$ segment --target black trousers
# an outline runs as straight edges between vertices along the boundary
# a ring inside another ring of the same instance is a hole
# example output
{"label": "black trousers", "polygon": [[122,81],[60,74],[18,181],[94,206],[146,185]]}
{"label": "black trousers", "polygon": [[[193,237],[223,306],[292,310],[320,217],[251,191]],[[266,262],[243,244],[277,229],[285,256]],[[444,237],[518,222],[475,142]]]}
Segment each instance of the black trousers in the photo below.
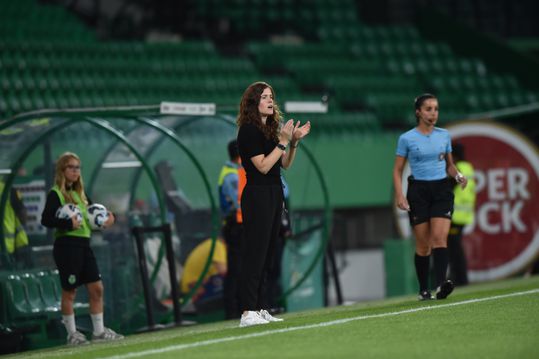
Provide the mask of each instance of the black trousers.
{"label": "black trousers", "polygon": [[282,269],[282,260],[284,249],[285,243],[285,239],[281,232],[276,239],[272,265],[268,272],[267,287],[267,296],[268,306],[264,309],[276,309],[283,305],[278,301],[282,294],[281,275]]}
{"label": "black trousers", "polygon": [[242,254],[240,284],[240,305],[242,310],[255,311],[269,307],[267,288],[268,275],[273,265],[280,226],[283,206],[283,194],[281,185],[247,185],[242,194],[241,208],[242,208],[244,236],[242,242]]}
{"label": "black trousers", "polygon": [[224,239],[227,245],[227,273],[224,282],[224,299],[225,315],[226,319],[240,318],[241,310],[239,303],[239,286],[241,262],[241,248],[243,228],[242,224],[237,222],[235,218],[230,218],[230,217],[225,220],[225,224],[222,229]]}

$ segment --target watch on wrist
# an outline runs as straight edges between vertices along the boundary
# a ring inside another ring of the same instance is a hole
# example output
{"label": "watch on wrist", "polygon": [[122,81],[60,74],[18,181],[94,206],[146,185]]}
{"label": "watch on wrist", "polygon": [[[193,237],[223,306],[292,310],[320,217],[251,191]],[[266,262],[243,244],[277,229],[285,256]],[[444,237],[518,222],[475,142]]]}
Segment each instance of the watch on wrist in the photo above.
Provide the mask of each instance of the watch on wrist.
{"label": "watch on wrist", "polygon": [[285,151],[286,150],[286,146],[280,143],[277,143],[276,147],[280,149],[281,150]]}

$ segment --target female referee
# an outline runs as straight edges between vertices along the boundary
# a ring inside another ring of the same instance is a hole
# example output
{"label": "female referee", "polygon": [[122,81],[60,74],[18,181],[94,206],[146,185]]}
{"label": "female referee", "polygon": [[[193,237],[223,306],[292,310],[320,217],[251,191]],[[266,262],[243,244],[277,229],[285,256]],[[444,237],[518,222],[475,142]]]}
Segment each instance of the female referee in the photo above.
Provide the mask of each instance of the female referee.
{"label": "female referee", "polygon": [[[267,287],[267,276],[273,262],[283,207],[283,192],[280,176],[280,167],[289,168],[294,159],[299,141],[310,133],[310,121],[300,127],[299,121],[294,125],[294,120],[288,120],[281,128],[281,114],[274,98],[274,92],[271,86],[263,82],[257,82],[250,85],[242,96],[237,122],[239,128],[237,139],[241,161],[246,172],[247,182],[242,194],[241,207],[243,218],[244,233],[242,247],[242,257],[239,296],[242,313],[240,327],[262,324],[281,320],[270,315],[264,308],[268,308]],[[290,143],[290,149],[285,150]]]}
{"label": "female referee", "polygon": [[[58,268],[62,290],[61,301],[62,320],[67,332],[67,345],[83,345],[89,343],[85,335],[76,329],[75,318],[73,307],[76,294],[76,288],[85,284],[88,292],[90,312],[93,328],[92,342],[96,342],[122,339],[123,336],[104,326],[103,317],[103,286],[100,273],[92,250],[89,245],[91,233],[86,213],[86,208],[89,203],[85,193],[81,170],[81,161],[77,155],[67,151],[59,157],[56,163],[55,176],[55,184],[48,194],[42,216],[41,224],[46,227],[55,229],[55,239],[53,249],[54,260]],[[83,215],[82,221],[73,216],[69,219],[61,219],[56,217],[57,210],[68,203],[72,203],[78,206]],[[105,226],[106,228],[114,223],[114,217],[111,212]]]}
{"label": "female referee", "polygon": [[[438,100],[433,94],[424,94],[417,97],[414,103],[417,126],[401,135],[398,142],[393,173],[396,206],[400,209],[408,211],[410,223],[416,240],[415,265],[417,277],[419,284],[419,300],[425,300],[434,299],[429,289],[429,276],[430,258],[431,252],[433,257],[436,286],[436,299],[445,299],[453,290],[454,286],[452,282],[446,278],[448,263],[447,238],[451,222],[454,196],[451,181],[448,175],[454,178],[464,188],[467,183],[467,179],[459,173],[453,162],[452,156],[451,140],[448,131],[435,126],[438,120]],[[408,159],[412,174],[408,179],[408,190],[405,198],[402,188],[402,177],[403,169]]]}

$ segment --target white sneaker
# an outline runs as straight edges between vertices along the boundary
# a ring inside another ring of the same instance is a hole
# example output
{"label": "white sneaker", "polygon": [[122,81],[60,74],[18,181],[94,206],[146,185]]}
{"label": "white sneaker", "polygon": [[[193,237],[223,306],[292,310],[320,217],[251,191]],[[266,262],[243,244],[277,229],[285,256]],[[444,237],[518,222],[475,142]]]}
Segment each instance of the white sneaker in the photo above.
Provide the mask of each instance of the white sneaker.
{"label": "white sneaker", "polygon": [[264,319],[269,322],[278,322],[283,321],[283,319],[274,317],[266,310],[261,310],[260,312],[259,310],[259,315]]}
{"label": "white sneaker", "polygon": [[247,311],[247,313],[242,315],[240,321],[240,327],[246,327],[255,325],[266,324],[270,322],[260,316],[259,312],[253,311]]}
{"label": "white sneaker", "polygon": [[87,340],[87,339],[85,335],[78,331],[76,331],[67,335],[67,344],[70,346],[86,345],[91,343]]}
{"label": "white sneaker", "polygon": [[100,334],[97,335],[93,334],[92,337],[92,342],[101,342],[119,340],[124,339],[124,336],[113,331],[112,329],[108,328],[104,328],[104,331]]}

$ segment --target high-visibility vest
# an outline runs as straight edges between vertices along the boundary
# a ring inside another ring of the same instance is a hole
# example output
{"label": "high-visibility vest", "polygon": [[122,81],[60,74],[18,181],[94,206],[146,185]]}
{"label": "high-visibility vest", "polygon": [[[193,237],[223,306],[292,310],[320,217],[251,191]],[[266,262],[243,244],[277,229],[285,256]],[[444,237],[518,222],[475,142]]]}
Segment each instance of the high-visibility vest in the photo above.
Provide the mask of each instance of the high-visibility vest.
{"label": "high-visibility vest", "polygon": [[[86,205],[81,199],[79,195],[76,191],[70,191],[69,193],[79,208],[82,214],[83,219],[79,228],[70,230],[56,229],[55,234],[55,238],[63,236],[72,236],[88,238],[89,239],[91,235],[91,231],[87,214],[87,210]],[[56,185],[51,189],[56,192],[60,200],[62,206],[64,206],[66,203],[65,199],[59,188]]]}
{"label": "high-visibility vest", "polygon": [[238,171],[238,166],[233,166],[228,161],[222,168],[218,180],[218,186],[219,202],[222,216],[227,216],[231,211],[234,205],[232,201],[236,200],[232,198],[228,198],[223,191],[223,184],[226,177],[230,175],[237,175]]}
{"label": "high-visibility vest", "polygon": [[473,223],[476,197],[476,191],[475,193],[476,184],[474,178],[474,171],[473,167],[469,162],[463,161],[456,162],[457,169],[468,179],[467,187],[463,190],[459,184],[456,185],[454,191],[454,212],[452,218],[452,222],[458,225],[467,225]]}
{"label": "high-visibility vest", "polygon": [[[3,225],[3,230],[4,240],[7,252],[10,254],[14,253],[16,249],[23,247],[28,245],[29,241],[26,233],[11,204],[10,200],[7,200],[4,212]],[[3,193],[5,186],[4,182],[0,182],[0,195]]]}
{"label": "high-visibility vest", "polygon": [[237,210],[236,213],[236,219],[237,223],[242,223],[243,221],[241,209],[241,203],[242,193],[245,187],[247,182],[246,173],[245,169],[242,166],[238,171],[238,203],[240,203],[240,205]]}

